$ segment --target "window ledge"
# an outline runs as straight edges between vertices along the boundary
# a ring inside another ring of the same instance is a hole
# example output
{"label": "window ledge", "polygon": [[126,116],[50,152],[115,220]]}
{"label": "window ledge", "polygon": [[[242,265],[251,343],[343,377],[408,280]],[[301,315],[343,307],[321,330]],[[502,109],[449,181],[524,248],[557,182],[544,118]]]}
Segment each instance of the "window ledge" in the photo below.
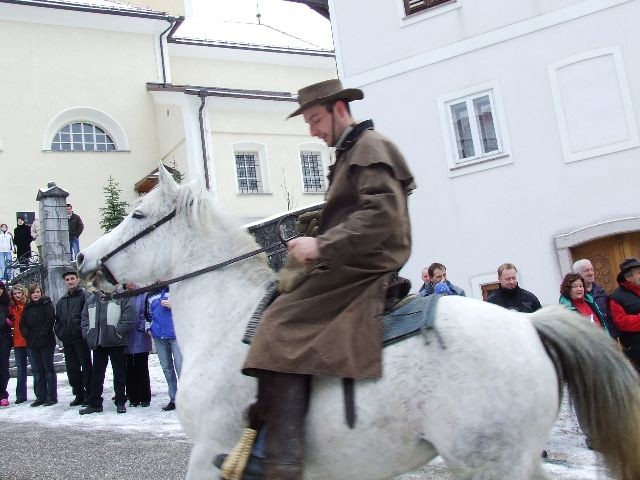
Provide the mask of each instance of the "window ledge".
{"label": "window ledge", "polygon": [[305,195],[325,195],[326,193],[326,191],[321,191],[323,192],[302,192],[304,196]]}
{"label": "window ledge", "polygon": [[450,170],[449,176],[454,177],[502,166],[513,163],[513,158],[507,153],[501,152],[496,154],[480,157],[463,163],[459,163],[454,166],[450,166],[449,170]]}
{"label": "window ledge", "polygon": [[401,14],[400,21],[400,27],[406,27],[433,17],[447,13],[461,7],[462,0],[452,0],[449,2],[434,6],[409,15],[406,15],[404,8],[404,4],[403,0],[398,0],[399,2]]}
{"label": "window ledge", "polygon": [[271,196],[274,195],[270,192],[256,193],[244,193],[236,192],[236,196],[244,198],[251,197]]}
{"label": "window ledge", "polygon": [[100,154],[111,153],[130,153],[130,150],[73,150],[69,151],[63,150],[53,150],[47,149],[49,150],[42,150],[43,153],[59,153],[66,154],[70,153],[72,154],[87,153],[91,154],[96,153]]}

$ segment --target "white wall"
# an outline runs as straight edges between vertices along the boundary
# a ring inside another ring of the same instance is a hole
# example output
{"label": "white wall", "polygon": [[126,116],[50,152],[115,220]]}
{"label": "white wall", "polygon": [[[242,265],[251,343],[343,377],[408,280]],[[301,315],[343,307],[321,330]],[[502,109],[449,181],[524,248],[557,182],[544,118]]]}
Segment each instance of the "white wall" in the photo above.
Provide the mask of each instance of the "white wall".
{"label": "white wall", "polygon": [[[354,112],[359,118],[373,117],[379,130],[397,142],[407,157],[419,186],[410,201],[414,238],[413,254],[403,273],[419,285],[421,268],[436,260],[448,266],[449,279],[471,292],[471,277],[492,273],[503,261],[511,261],[519,267],[521,285],[537,294],[543,303],[557,303],[560,270],[553,243],[554,235],[601,221],[637,215],[637,179],[640,172],[640,148],[634,148],[566,164],[547,66],[582,52],[609,46],[620,46],[630,89],[630,107],[637,119],[640,114],[640,94],[636,86],[640,83],[640,36],[637,32],[636,19],[640,17],[640,1],[631,1],[616,7],[496,44],[371,83],[364,87],[366,99],[354,105]],[[513,164],[453,178],[449,176],[437,102],[438,96],[489,81],[497,81],[501,90],[510,139]],[[345,71],[355,71],[377,63],[368,58],[352,68],[349,62],[351,51],[357,49],[358,19],[345,9],[345,2],[339,2],[336,16],[342,28],[338,33],[343,51],[339,53],[346,65]],[[390,44],[407,40],[389,26],[388,35],[378,35]],[[473,2],[465,1],[461,10],[474,11]],[[488,2],[506,6],[505,19],[510,18],[508,2]],[[601,91],[601,95],[616,97],[616,92]],[[530,7],[540,2],[522,2]],[[366,57],[368,47],[359,49]],[[348,8],[355,8],[359,2],[353,2]]]}

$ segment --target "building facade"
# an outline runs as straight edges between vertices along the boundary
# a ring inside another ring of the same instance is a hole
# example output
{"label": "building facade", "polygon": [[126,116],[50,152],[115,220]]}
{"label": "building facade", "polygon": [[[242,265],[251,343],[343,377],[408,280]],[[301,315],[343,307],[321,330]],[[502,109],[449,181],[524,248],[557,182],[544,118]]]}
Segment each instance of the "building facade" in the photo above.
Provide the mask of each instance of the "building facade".
{"label": "building facade", "polygon": [[557,303],[560,282],[574,260],[587,256],[596,266],[596,279],[612,289],[620,260],[626,256],[640,256],[640,214],[635,192],[640,165],[640,153],[637,121],[640,111],[640,35],[635,24],[640,12],[639,0],[558,0],[548,1],[392,0],[385,2],[329,0],[339,74],[345,84],[365,90],[366,99],[353,105],[356,116],[375,118],[378,129],[399,144],[416,176],[418,188],[410,200],[414,239],[413,254],[403,274],[419,282],[421,269],[435,261],[446,264],[450,279],[478,299],[497,280],[496,267],[507,260],[518,265],[520,284],[538,295],[543,303]]}
{"label": "building facade", "polygon": [[99,208],[105,205],[103,189],[110,175],[119,183],[123,199],[132,204],[155,180],[153,173],[159,161],[183,174],[184,180],[205,182],[223,205],[243,222],[321,201],[324,187],[318,177],[328,166],[328,149],[308,135],[307,127],[299,118],[285,122],[286,115],[296,107],[295,91],[307,84],[336,76],[334,51],[312,45],[271,32],[267,43],[259,35],[269,27],[259,22],[242,27],[249,33],[246,42],[219,37],[191,39],[179,36],[185,20],[183,3],[178,0],[137,1],[127,4],[112,0],[60,1],[30,0],[0,0],[0,106],[0,164],[3,172],[4,200],[0,205],[0,223],[16,226],[16,212],[36,212],[36,191],[52,180],[71,194],[68,199],[87,226],[80,243],[86,246],[101,235]]}

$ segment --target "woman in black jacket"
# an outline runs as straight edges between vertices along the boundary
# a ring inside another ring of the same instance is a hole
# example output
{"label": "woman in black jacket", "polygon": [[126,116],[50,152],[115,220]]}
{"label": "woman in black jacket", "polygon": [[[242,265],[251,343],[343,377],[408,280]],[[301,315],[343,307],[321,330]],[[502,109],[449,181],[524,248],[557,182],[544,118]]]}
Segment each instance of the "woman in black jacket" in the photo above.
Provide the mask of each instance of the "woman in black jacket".
{"label": "woman in black jacket", "polygon": [[31,405],[32,407],[53,405],[57,403],[57,378],[54,366],[54,352],[56,343],[54,333],[55,311],[51,300],[47,297],[42,295],[42,289],[40,285],[34,283],[28,290],[28,299],[23,311],[20,323],[20,330],[26,340],[33,372],[34,382],[34,391],[37,399]]}
{"label": "woman in black jacket", "polygon": [[7,389],[9,378],[9,359],[12,346],[12,333],[11,328],[13,324],[9,311],[9,297],[7,289],[4,283],[0,281],[0,407],[5,407],[9,405],[8,399],[9,395]]}

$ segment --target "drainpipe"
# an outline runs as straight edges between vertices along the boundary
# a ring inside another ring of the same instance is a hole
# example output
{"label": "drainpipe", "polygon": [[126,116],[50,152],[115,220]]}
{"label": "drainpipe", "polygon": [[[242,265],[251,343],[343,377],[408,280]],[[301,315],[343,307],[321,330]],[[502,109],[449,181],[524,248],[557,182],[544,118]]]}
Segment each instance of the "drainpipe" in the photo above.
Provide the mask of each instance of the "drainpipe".
{"label": "drainpipe", "polygon": [[205,130],[204,125],[204,110],[206,103],[207,94],[206,90],[200,90],[198,94],[201,101],[201,105],[199,109],[199,121],[201,140],[202,151],[205,183],[207,190],[210,190],[210,184],[208,162],[208,154],[206,146]]}
{"label": "drainpipe", "polygon": [[165,87],[169,83],[167,80],[167,74],[165,64],[165,43],[162,39],[166,36],[168,42],[177,29],[183,22],[185,18],[183,15],[177,18],[171,16],[165,19],[169,22],[169,27],[162,32],[159,36],[159,42],[161,59],[162,75],[162,82]]}

